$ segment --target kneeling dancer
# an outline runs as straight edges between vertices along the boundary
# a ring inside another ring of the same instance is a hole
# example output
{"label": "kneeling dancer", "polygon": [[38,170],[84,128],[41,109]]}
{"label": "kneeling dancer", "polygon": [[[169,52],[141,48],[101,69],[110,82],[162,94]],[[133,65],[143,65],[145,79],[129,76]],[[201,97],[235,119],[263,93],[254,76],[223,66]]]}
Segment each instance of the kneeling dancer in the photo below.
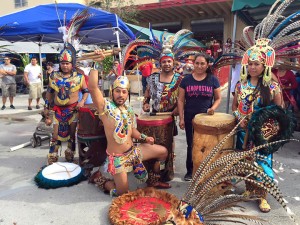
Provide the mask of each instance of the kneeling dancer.
{"label": "kneeling dancer", "polygon": [[[160,174],[160,169],[164,169],[164,163],[167,156],[167,150],[164,146],[156,145],[153,138],[140,133],[134,126],[134,113],[131,107],[126,106],[125,103],[129,94],[129,82],[126,76],[122,76],[118,77],[113,84],[112,91],[112,99],[111,101],[104,99],[102,94],[98,87],[98,71],[93,69],[90,71],[89,85],[89,89],[94,103],[99,113],[99,116],[103,123],[107,140],[108,171],[113,177],[113,181],[107,179],[102,176],[100,172],[93,174],[90,180],[105,191],[111,191],[118,195],[121,195],[128,192],[128,183],[127,172],[131,172],[133,169],[135,178],[141,182],[145,182],[148,178],[148,174],[142,162],[144,160],[157,159],[153,170],[154,176],[159,182]],[[133,146],[133,138],[137,140],[145,142],[137,146]]]}

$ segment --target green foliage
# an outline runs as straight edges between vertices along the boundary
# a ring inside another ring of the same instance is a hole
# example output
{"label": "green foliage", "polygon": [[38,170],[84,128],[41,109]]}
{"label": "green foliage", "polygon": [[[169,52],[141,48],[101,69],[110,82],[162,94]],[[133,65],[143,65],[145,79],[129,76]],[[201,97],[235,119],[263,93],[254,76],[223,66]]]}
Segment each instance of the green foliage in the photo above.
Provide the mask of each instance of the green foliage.
{"label": "green foliage", "polygon": [[1,45],[0,48],[0,53],[5,53],[10,52],[10,50],[6,48],[10,46],[11,45]]}
{"label": "green foliage", "polygon": [[103,68],[103,73],[106,75],[109,73],[113,66],[113,62],[114,60],[113,56],[108,56],[110,57],[106,57],[102,62]]}
{"label": "green foliage", "polygon": [[134,5],[134,0],[93,0],[89,5],[93,7],[103,8],[102,9],[116,14],[125,22],[137,24],[139,23],[137,19],[137,17],[138,13],[139,13],[136,5]]}
{"label": "green foliage", "polygon": [[23,65],[18,68],[21,72],[24,72],[25,66],[29,64],[30,63],[30,59],[29,54],[25,53],[27,54],[21,54],[23,53],[19,54],[17,52],[17,55],[19,55],[21,59]]}

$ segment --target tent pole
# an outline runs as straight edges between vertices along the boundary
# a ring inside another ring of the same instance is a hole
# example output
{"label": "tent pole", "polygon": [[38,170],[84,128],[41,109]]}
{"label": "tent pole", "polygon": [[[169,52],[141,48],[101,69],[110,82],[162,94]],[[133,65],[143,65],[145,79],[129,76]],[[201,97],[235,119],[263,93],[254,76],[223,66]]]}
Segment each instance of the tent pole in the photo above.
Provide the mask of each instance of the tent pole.
{"label": "tent pole", "polygon": [[[119,31],[117,27],[116,33],[117,41],[118,48],[121,48],[119,35]],[[119,54],[119,60],[122,61],[122,56],[120,51]]]}
{"label": "tent pole", "polygon": [[[229,112],[229,108],[231,93],[230,91],[231,87],[232,71],[232,66],[230,66],[230,71],[228,81],[227,99],[226,110],[227,115]],[[235,11],[234,16],[233,32],[232,35],[232,46],[230,47],[234,47],[234,43],[236,38],[236,34],[237,20],[237,14]]]}
{"label": "tent pole", "polygon": [[39,56],[40,66],[41,74],[42,75],[41,78],[42,85],[41,83],[42,87],[41,85],[42,89],[42,93],[44,89],[43,82],[43,72],[42,63],[42,59],[41,48],[42,44],[40,42],[38,43],[39,49]]}
{"label": "tent pole", "polygon": [[[121,48],[120,42],[119,31],[119,23],[117,15],[115,13],[116,23],[117,26],[115,32],[117,38],[117,42],[118,48]],[[119,53],[119,60],[121,63],[122,60],[122,56],[120,51]]]}

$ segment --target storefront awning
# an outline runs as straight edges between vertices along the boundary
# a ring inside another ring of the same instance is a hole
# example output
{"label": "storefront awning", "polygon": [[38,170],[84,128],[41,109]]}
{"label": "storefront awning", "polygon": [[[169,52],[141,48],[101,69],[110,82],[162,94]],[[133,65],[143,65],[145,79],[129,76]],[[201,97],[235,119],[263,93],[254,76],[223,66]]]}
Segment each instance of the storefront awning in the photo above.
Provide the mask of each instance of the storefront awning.
{"label": "storefront awning", "polygon": [[[269,10],[271,6],[276,1],[274,0],[233,0],[232,7],[232,12],[237,12],[237,15],[248,25],[255,26],[262,21],[265,16],[267,15]],[[289,15],[296,12],[300,9],[300,0],[295,0],[294,2],[290,4],[284,12],[284,15]]]}
{"label": "storefront awning", "polygon": [[267,6],[271,5],[276,1],[274,0],[261,0],[257,1],[249,0],[234,0],[232,6],[232,12],[248,8],[255,8],[263,6]]}

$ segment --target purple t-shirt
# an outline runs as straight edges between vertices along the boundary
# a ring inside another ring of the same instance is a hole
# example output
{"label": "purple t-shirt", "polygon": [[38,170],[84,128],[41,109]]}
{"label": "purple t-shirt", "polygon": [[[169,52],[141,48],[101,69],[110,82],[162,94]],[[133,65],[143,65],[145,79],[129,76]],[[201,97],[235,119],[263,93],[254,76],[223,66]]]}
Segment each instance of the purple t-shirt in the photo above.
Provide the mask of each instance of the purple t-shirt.
{"label": "purple t-shirt", "polygon": [[207,111],[212,105],[214,97],[214,89],[219,88],[220,86],[219,79],[218,81],[217,77],[211,74],[207,76],[204,80],[200,81],[195,80],[191,74],[185,76],[181,82],[180,87],[184,89],[185,91],[185,107],[184,109],[185,113],[190,113],[195,114],[202,113],[206,113]]}

